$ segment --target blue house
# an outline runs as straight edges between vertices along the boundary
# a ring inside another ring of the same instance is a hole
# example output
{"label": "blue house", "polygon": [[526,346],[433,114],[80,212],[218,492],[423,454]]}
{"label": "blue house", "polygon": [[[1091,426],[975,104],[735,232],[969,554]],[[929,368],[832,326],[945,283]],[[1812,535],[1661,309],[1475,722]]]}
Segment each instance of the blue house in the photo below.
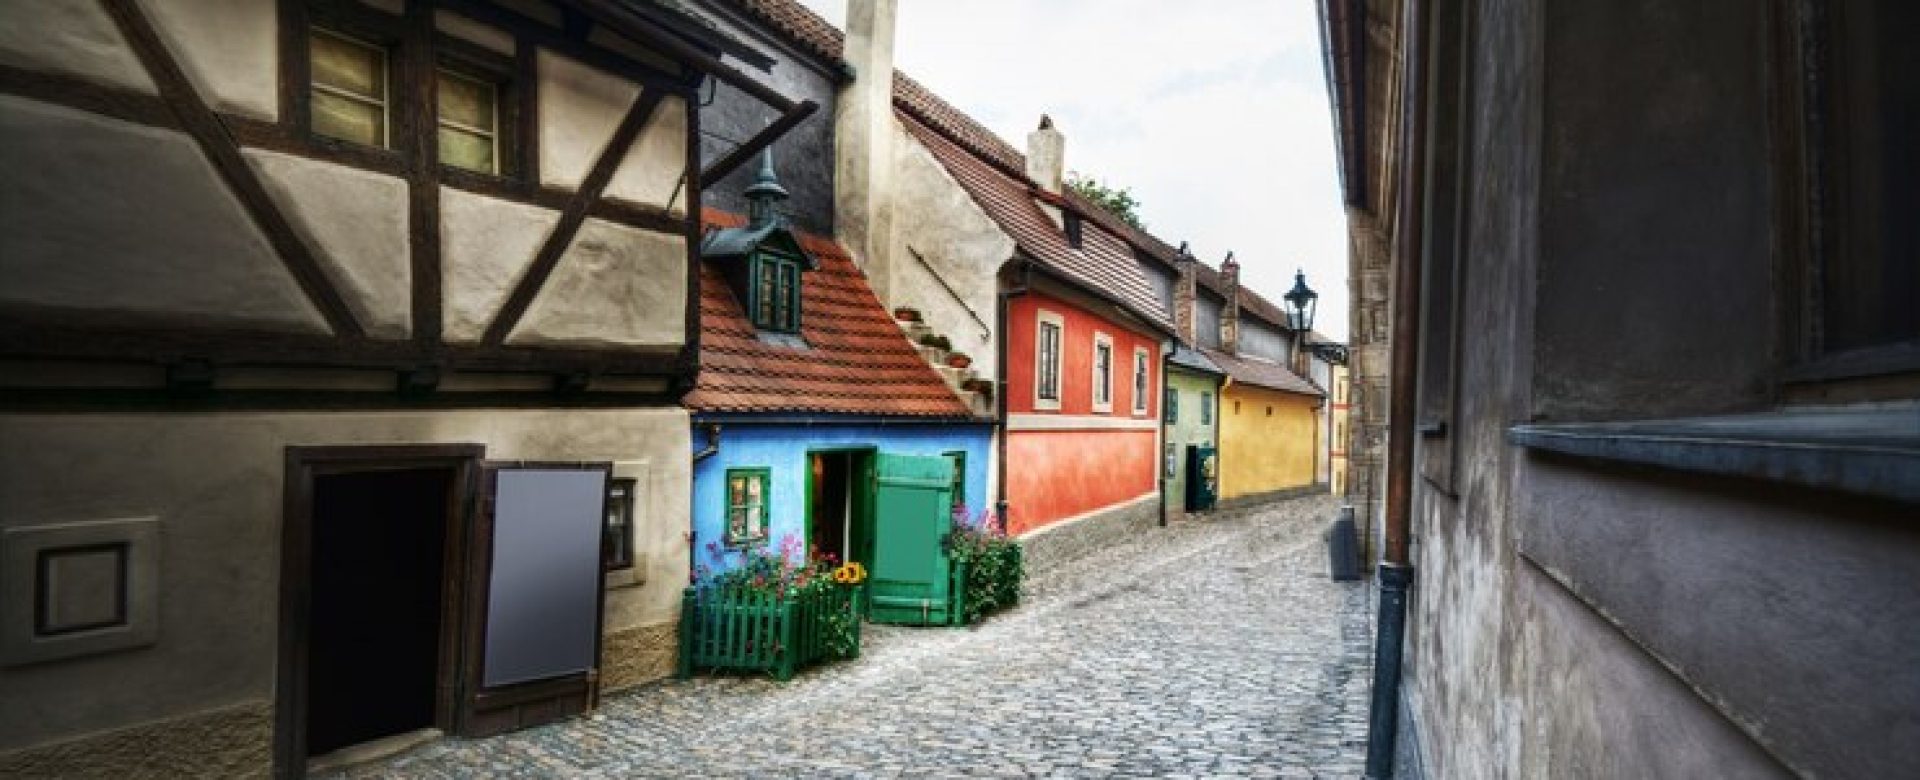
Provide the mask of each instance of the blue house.
{"label": "blue house", "polygon": [[972,417],[968,407],[908,338],[874,294],[846,250],[831,239],[796,229],[779,212],[786,193],[776,179],[770,154],[747,192],[748,216],[706,208],[700,283],[701,368],[695,388],[682,400],[692,413],[694,456],[691,552],[695,572],[736,567],[746,550],[805,551],[863,563],[870,572],[869,616],[878,621],[944,623],[949,600],[944,540],[956,507],[986,507],[992,421]]}

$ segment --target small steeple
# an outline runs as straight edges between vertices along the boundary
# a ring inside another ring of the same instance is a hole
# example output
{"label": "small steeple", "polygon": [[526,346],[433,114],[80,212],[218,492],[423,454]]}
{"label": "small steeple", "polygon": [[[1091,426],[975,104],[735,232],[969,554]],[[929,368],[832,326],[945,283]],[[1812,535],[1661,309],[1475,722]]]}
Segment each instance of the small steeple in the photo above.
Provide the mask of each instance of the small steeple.
{"label": "small steeple", "polygon": [[777,205],[789,197],[789,192],[779,183],[774,167],[771,147],[763,151],[761,167],[753,184],[743,192],[749,203],[749,221],[751,227],[762,227],[781,219]]}

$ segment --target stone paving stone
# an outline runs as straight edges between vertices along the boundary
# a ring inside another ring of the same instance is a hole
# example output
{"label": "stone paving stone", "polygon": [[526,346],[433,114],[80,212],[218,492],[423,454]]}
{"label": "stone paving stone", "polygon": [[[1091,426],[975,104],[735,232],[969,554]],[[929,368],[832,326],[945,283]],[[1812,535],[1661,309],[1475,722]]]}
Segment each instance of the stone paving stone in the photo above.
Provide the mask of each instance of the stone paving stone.
{"label": "stone paving stone", "polygon": [[707,677],[656,684],[610,697],[591,716],[482,740],[445,739],[377,763],[352,768],[344,777],[450,778],[803,777],[870,778],[1065,777],[1358,777],[1363,758],[1372,615],[1367,585],[1329,581],[1322,533],[1334,515],[1334,501],[1319,495],[1152,529],[1034,578],[1020,607],[963,630],[866,626],[862,658],[808,671],[786,685],[761,677]]}

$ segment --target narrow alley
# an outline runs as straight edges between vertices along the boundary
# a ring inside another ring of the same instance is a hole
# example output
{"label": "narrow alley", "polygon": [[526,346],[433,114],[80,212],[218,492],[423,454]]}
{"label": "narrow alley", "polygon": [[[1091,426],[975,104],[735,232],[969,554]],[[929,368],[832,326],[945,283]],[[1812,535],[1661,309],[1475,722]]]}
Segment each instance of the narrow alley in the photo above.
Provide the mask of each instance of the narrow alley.
{"label": "narrow alley", "polygon": [[762,677],[707,677],[662,683],[611,696],[592,715],[486,740],[445,739],[381,763],[354,768],[353,777],[665,777],[697,773],[718,777],[968,777],[977,776],[1353,778],[1361,773],[1371,641],[1367,584],[1330,582],[1320,535],[1336,509],[1333,498],[1314,496],[1172,525],[1030,580],[1025,603],[968,631],[867,626],[862,658],[815,669],[784,685]]}

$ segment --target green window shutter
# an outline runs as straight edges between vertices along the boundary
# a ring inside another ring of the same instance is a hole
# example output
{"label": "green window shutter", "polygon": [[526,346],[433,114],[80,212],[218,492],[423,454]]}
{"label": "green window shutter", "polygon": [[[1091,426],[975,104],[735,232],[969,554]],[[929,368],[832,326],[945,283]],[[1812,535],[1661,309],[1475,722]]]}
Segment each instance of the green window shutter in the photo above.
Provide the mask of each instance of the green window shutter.
{"label": "green window shutter", "polygon": [[935,456],[907,456],[879,453],[874,458],[876,475],[874,493],[875,518],[874,551],[869,582],[870,618],[876,622],[937,625],[949,622],[950,596],[950,564],[943,542],[950,530],[954,465],[950,458]]}

